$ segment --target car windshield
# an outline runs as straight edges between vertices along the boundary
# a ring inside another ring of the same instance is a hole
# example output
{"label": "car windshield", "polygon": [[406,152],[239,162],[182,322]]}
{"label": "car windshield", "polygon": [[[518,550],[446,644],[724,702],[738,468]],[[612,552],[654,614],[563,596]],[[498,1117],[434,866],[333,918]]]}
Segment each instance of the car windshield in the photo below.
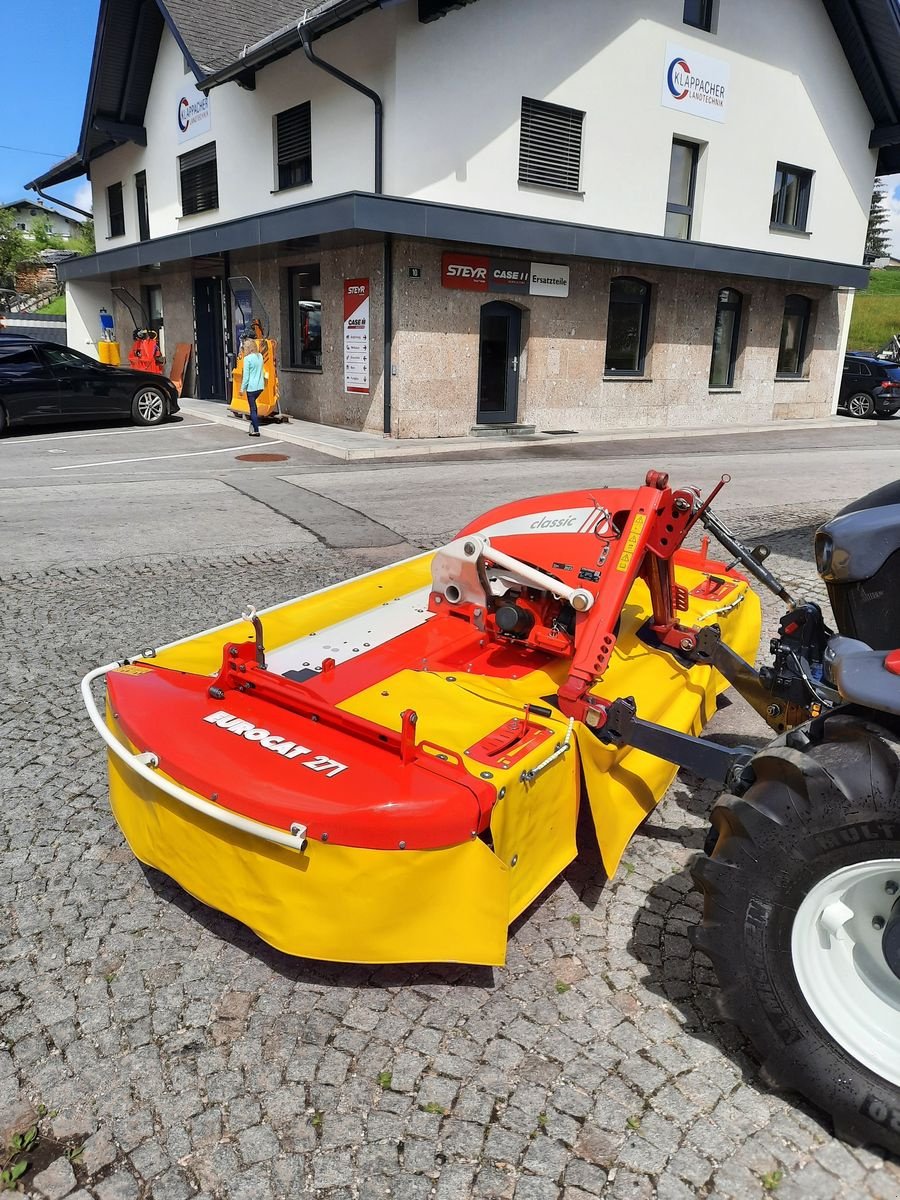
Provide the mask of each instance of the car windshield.
{"label": "car windshield", "polygon": [[900,366],[893,366],[887,368],[885,372],[887,378],[892,379],[890,380],[900,382]]}

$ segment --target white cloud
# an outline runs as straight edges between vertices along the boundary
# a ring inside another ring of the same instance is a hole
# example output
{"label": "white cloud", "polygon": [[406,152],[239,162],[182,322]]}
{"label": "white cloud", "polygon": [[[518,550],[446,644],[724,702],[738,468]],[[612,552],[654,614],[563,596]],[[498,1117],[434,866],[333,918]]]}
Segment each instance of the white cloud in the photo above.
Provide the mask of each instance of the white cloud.
{"label": "white cloud", "polygon": [[72,202],[75,206],[83,209],[87,211],[92,211],[92,191],[91,184],[85,180],[75,190]]}
{"label": "white cloud", "polygon": [[886,203],[890,216],[890,231],[893,256],[900,258],[900,175],[881,176],[881,182],[885,188]]}

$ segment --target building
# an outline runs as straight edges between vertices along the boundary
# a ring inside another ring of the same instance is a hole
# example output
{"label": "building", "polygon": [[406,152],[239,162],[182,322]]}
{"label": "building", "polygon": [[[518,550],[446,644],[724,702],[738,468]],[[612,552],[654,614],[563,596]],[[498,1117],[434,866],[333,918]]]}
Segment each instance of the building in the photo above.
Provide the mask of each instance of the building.
{"label": "building", "polygon": [[[255,289],[278,347],[283,406],[308,420],[405,436],[467,434],[475,426],[577,430],[744,422],[830,413],[855,290],[868,280],[862,257],[874,175],[900,169],[900,41],[895,0],[554,0],[294,0],[256,0],[103,0],[78,151],[30,185],[42,189],[89,172],[100,253],[65,264],[71,345],[84,349],[98,338],[100,308],[113,309],[113,286],[138,297],[168,343],[194,342],[197,396],[225,397],[229,365]],[[132,323],[118,305],[120,331]]]}
{"label": "building", "polygon": [[81,222],[44,205],[39,199],[22,199],[1,207],[14,213],[16,228],[28,238],[32,237],[31,230],[36,219],[46,219],[51,235],[67,240],[78,235],[81,228]]}

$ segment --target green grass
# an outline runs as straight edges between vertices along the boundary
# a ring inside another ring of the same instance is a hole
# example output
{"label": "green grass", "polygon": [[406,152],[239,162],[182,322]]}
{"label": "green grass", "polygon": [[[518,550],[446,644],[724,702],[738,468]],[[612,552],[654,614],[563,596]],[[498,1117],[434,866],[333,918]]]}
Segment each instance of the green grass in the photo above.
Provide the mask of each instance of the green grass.
{"label": "green grass", "polygon": [[874,270],[870,272],[869,282],[864,295],[900,295],[900,268]]}
{"label": "green grass", "polygon": [[888,343],[893,334],[900,333],[900,269],[881,269],[871,271],[867,288],[855,295],[848,344],[848,350],[879,350]]}
{"label": "green grass", "polygon": [[66,315],[66,300],[65,293],[54,298],[50,303],[35,311],[40,314]]}

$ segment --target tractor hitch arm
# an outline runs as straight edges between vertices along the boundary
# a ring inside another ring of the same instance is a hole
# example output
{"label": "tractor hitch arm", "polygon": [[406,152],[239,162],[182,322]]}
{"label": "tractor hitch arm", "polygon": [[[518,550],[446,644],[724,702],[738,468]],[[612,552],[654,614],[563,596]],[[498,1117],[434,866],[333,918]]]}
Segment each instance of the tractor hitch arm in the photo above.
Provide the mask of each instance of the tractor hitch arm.
{"label": "tractor hitch arm", "polygon": [[726,747],[705,738],[684,734],[638,717],[633,697],[623,697],[611,702],[606,710],[606,722],[593,733],[605,744],[635,748],[688,769],[700,777],[714,781],[727,787],[729,791],[743,792],[753,780],[747,765],[756,752],[748,746]]}
{"label": "tractor hitch arm", "polygon": [[742,543],[738,539],[723,521],[712,512],[707,503],[698,511],[697,518],[703,525],[734,557],[747,571],[791,608],[795,607],[797,603],[780,580],[764,566],[762,562]]}

